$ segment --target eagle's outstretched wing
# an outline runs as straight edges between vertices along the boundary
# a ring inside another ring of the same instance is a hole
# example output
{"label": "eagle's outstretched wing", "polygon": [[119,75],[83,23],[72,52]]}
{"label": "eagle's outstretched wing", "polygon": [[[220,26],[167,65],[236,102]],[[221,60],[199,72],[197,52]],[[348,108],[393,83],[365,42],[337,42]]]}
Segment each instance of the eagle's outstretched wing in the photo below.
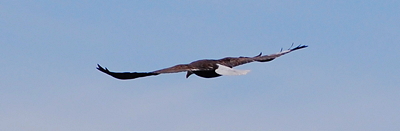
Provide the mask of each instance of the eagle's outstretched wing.
{"label": "eagle's outstretched wing", "polygon": [[173,73],[189,71],[194,71],[199,70],[186,64],[182,64],[159,70],[151,72],[112,72],[107,69],[102,67],[98,64],[98,65],[97,69],[104,73],[105,73],[115,78],[123,80],[132,79],[154,75],[158,75],[164,73]]}
{"label": "eagle's outstretched wing", "polygon": [[153,72],[156,73],[175,73],[189,71],[195,71],[200,69],[194,67],[187,64],[178,64],[180,65],[176,65],[168,68],[162,69],[155,71]]}
{"label": "eagle's outstretched wing", "polygon": [[97,69],[102,72],[107,74],[115,78],[123,80],[132,79],[136,79],[134,78],[149,76],[153,75],[157,75],[160,73],[148,72],[112,72],[107,69],[102,67],[98,64],[98,65]]}
{"label": "eagle's outstretched wing", "polygon": [[278,52],[278,53],[267,55],[262,55],[261,53],[258,55],[254,57],[228,57],[221,59],[217,60],[219,64],[224,65],[229,67],[233,67],[248,63],[256,61],[259,62],[267,62],[272,60],[283,55],[291,52],[296,50],[308,47],[307,45],[300,45],[296,47],[291,49],[290,48],[287,50]]}
{"label": "eagle's outstretched wing", "polygon": [[255,57],[253,57],[254,61],[263,62],[267,62],[272,60],[283,55],[291,52],[296,50],[308,47],[307,45],[300,45],[296,47],[291,49],[290,48],[287,50],[278,52],[278,53],[267,55]]}

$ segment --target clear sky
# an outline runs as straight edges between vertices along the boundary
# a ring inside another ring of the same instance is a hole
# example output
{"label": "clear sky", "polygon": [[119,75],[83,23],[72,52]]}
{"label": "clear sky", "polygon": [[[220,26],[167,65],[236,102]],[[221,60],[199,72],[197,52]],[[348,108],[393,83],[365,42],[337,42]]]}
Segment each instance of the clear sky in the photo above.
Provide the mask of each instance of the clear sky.
{"label": "clear sky", "polygon": [[[73,1],[35,0],[0,1],[0,131],[7,131],[118,131],[158,130],[169,131],[210,131],[214,130],[281,131],[396,131],[400,130],[400,2],[396,0],[317,1],[313,0],[294,1],[286,0],[222,0],[208,1],[202,0],[189,2],[176,0],[165,1],[119,0],[110,1],[90,0]],[[217,59],[228,56],[254,56],[261,52],[265,54],[277,53],[282,48],[289,48],[292,43],[309,45],[309,47],[288,54],[268,63],[250,63],[236,68],[253,70],[245,76],[227,76],[209,79],[192,76],[186,80],[185,73],[167,74],[125,81],[115,79],[96,70],[96,63],[115,71],[151,71],[200,59]]]}

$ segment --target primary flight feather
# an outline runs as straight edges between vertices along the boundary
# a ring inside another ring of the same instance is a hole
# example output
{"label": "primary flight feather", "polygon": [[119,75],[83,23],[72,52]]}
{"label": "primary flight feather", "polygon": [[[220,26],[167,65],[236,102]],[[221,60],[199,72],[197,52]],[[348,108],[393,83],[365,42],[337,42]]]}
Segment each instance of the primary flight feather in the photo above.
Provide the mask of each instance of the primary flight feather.
{"label": "primary flight feather", "polygon": [[307,45],[300,45],[294,48],[290,48],[287,50],[278,52],[278,53],[267,55],[263,55],[260,53],[259,55],[252,57],[228,57],[216,60],[209,59],[199,60],[192,62],[188,64],[182,64],[176,65],[171,67],[150,72],[112,72],[105,68],[104,68],[98,64],[97,69],[102,72],[107,74],[115,78],[123,80],[132,79],[154,75],[157,75],[167,73],[187,72],[186,77],[187,79],[190,75],[194,74],[198,76],[206,78],[210,78],[217,77],[223,75],[242,75],[247,74],[250,70],[239,70],[233,69],[233,67],[252,62],[256,61],[259,62],[267,62],[272,60],[278,57],[296,50],[308,47]]}

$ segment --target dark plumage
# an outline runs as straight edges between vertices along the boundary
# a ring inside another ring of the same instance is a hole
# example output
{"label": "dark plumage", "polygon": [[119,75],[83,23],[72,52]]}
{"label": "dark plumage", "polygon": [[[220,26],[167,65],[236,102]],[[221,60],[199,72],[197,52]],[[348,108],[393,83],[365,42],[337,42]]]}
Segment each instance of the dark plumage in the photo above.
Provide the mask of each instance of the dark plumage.
{"label": "dark plumage", "polygon": [[233,67],[252,62],[256,61],[259,62],[267,62],[272,60],[278,57],[293,51],[304,48],[309,47],[305,45],[299,45],[297,47],[269,55],[264,55],[262,56],[261,52],[259,55],[252,57],[228,57],[216,60],[207,59],[195,61],[188,64],[183,64],[177,65],[167,68],[150,72],[112,72],[107,69],[102,67],[98,64],[98,70],[107,74],[115,78],[124,80],[128,79],[132,79],[154,75],[160,75],[158,74],[168,73],[187,72],[186,78],[188,78],[191,74],[195,74],[200,77],[209,78],[217,77],[223,75],[244,75],[249,71],[238,70],[232,69]]}

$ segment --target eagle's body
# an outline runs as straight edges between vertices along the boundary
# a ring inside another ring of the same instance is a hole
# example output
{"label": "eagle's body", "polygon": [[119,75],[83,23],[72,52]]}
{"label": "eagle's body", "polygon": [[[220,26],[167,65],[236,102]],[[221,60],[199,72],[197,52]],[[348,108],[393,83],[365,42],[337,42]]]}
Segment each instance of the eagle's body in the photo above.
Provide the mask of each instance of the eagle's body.
{"label": "eagle's body", "polygon": [[301,49],[307,47],[306,45],[299,45],[297,47],[276,53],[277,54],[266,55],[262,56],[261,53],[259,55],[252,57],[227,57],[222,59],[214,60],[209,59],[199,60],[192,62],[188,64],[181,64],[171,67],[151,72],[124,72],[120,73],[114,72],[110,72],[107,68],[103,68],[99,64],[97,69],[101,71],[118,79],[135,79],[135,78],[168,73],[187,72],[186,78],[193,74],[202,77],[206,78],[210,78],[217,77],[223,75],[243,75],[249,72],[249,70],[238,70],[232,69],[233,67],[252,62],[256,61],[259,62],[267,62],[295,50]]}

